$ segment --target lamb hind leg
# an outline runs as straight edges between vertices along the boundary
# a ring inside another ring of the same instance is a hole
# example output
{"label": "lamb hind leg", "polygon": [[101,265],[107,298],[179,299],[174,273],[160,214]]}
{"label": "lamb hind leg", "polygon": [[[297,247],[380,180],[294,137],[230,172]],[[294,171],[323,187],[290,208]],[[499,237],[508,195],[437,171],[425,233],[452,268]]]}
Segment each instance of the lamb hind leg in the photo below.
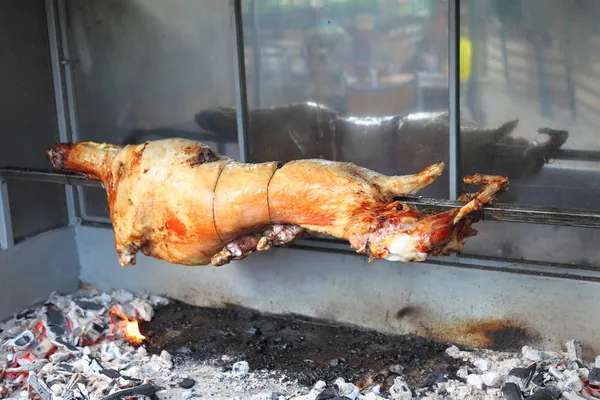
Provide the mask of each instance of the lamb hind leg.
{"label": "lamb hind leg", "polygon": [[221,266],[226,264],[233,260],[240,260],[251,254],[255,249],[262,235],[260,234],[249,234],[237,238],[226,244],[222,250],[211,258],[211,263],[215,266]]}
{"label": "lamb hind leg", "polygon": [[496,197],[508,187],[509,180],[505,177],[488,175],[476,174],[476,175],[465,177],[464,182],[468,184],[473,184],[482,186],[480,190],[473,194],[463,194],[459,199],[459,201],[469,201],[465,206],[461,207],[454,219],[454,224],[456,224],[465,217],[465,216],[473,211],[481,210],[483,206],[491,204]]}
{"label": "lamb hind leg", "polygon": [[221,266],[228,263],[232,260],[240,260],[248,256],[255,251],[262,251],[269,250],[273,245],[278,246],[284,246],[288,245],[298,238],[304,235],[306,232],[301,226],[285,224],[273,224],[270,228],[263,232],[244,235],[233,240],[229,243],[225,245],[223,249],[212,257],[211,261],[214,266]]}
{"label": "lamb hind leg", "polygon": [[285,246],[291,244],[296,239],[306,235],[306,231],[301,227],[297,225],[283,224],[276,224],[263,233],[263,237],[259,241],[257,248],[258,251],[262,251],[269,250],[273,245],[278,246]]}

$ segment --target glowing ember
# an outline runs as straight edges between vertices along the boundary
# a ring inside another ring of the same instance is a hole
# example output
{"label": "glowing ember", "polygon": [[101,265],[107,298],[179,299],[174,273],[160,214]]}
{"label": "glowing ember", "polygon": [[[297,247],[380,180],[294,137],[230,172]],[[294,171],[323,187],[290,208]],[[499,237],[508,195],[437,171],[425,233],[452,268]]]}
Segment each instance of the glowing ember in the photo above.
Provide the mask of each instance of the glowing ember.
{"label": "glowing ember", "polygon": [[[129,342],[134,344],[138,344],[145,340],[146,338],[139,330],[138,320],[130,320],[124,315],[115,308],[111,310],[112,329],[115,329],[121,333]],[[114,316],[118,317],[121,320],[115,320]]]}

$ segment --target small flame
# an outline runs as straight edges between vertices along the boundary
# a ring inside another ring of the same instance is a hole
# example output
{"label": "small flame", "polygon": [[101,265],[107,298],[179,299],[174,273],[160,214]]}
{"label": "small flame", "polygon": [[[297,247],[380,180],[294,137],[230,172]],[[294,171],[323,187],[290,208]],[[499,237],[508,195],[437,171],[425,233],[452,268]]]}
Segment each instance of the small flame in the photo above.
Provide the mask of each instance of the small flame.
{"label": "small flame", "polygon": [[[113,323],[113,327],[120,331],[128,341],[134,344],[139,344],[147,338],[141,334],[137,320],[130,320],[124,315],[115,308],[111,310],[111,319]],[[115,315],[122,320],[117,322],[112,316]]]}

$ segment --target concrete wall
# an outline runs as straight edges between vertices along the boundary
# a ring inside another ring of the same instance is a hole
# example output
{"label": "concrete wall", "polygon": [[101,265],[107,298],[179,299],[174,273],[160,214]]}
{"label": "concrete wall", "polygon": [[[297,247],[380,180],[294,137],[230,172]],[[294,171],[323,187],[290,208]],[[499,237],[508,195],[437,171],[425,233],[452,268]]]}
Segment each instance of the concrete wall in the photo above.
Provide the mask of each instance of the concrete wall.
{"label": "concrete wall", "polygon": [[45,300],[53,291],[68,293],[77,289],[79,280],[79,264],[75,239],[74,228],[66,227],[40,234],[21,242],[13,247],[6,250],[0,250],[0,320],[7,318],[33,304]]}
{"label": "concrete wall", "polygon": [[278,249],[252,255],[248,259],[220,267],[188,267],[172,265],[139,255],[137,266],[125,268],[119,266],[114,248],[112,230],[103,228],[81,226],[76,228],[82,280],[103,289],[120,288],[164,294],[195,305],[216,306],[232,303],[272,313],[296,313],[391,332],[412,332],[454,341],[498,348],[517,347],[530,342],[554,348],[566,340],[577,337],[583,341],[590,354],[600,352],[600,345],[596,339],[599,322],[585,317],[586,310],[592,311],[600,301],[599,283],[498,271],[452,267],[429,264],[406,264],[381,261],[369,264],[360,256],[293,249]]}

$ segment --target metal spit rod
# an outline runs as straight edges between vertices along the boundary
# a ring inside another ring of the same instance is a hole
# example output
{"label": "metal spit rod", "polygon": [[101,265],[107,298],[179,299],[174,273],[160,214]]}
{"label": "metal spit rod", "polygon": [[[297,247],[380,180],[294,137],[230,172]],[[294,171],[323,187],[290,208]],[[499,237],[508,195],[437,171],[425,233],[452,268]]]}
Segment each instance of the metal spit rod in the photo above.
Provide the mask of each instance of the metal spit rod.
{"label": "metal spit rod", "polygon": [[[581,210],[566,210],[557,208],[541,207],[507,204],[497,204],[483,208],[483,220],[539,224],[577,227],[600,228],[600,215]],[[8,167],[0,168],[0,180],[16,180],[42,182],[77,186],[102,187],[101,183],[95,180],[91,180],[79,175],[45,170]],[[398,199],[416,207],[422,212],[431,213],[438,213],[462,206],[464,203],[456,201],[416,197],[403,197]]]}
{"label": "metal spit rod", "polygon": [[100,181],[92,180],[80,175],[75,174],[58,172],[39,169],[20,168],[12,167],[0,168],[0,178],[8,181],[13,180],[30,181],[50,183],[78,186],[101,187],[102,185]]}

